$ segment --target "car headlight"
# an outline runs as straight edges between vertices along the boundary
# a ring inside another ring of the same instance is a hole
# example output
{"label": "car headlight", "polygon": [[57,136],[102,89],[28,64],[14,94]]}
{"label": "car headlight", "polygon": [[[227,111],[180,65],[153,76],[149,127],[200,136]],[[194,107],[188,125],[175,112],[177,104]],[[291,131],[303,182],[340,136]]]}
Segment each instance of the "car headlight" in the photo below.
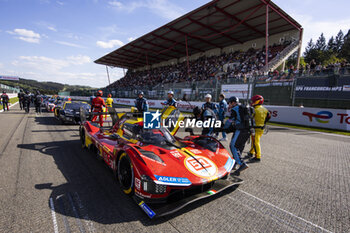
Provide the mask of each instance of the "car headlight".
{"label": "car headlight", "polygon": [[149,176],[143,175],[141,177],[142,188],[145,192],[153,194],[162,194],[166,192],[167,185],[156,184]]}

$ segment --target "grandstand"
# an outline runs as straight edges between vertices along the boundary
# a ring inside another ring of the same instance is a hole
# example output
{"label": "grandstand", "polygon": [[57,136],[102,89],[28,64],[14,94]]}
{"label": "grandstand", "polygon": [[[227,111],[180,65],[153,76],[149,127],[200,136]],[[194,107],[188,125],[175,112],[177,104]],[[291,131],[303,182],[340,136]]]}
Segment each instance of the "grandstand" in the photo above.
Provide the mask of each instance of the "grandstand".
{"label": "grandstand", "polygon": [[271,1],[263,0],[247,0],[243,1],[225,0],[214,0],[155,30],[96,60],[97,64],[128,69],[124,77],[106,88],[117,90],[154,89],[172,83],[183,83],[187,86],[192,83],[205,81],[210,84],[219,80],[236,80],[244,82],[247,77],[262,75],[284,63],[289,56],[298,51],[298,59],[300,54],[303,30],[301,25]]}

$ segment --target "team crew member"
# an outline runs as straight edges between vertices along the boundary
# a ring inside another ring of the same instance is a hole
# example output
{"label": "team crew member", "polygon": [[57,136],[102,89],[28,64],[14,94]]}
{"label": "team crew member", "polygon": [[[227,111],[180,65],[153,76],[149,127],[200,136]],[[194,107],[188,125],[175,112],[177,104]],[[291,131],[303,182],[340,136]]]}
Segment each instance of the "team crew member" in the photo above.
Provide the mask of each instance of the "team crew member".
{"label": "team crew member", "polygon": [[138,112],[142,113],[145,112],[149,111],[149,107],[147,99],[144,97],[144,93],[142,91],[138,93],[138,98],[136,98],[135,103],[135,107],[137,108]]}
{"label": "team crew member", "polygon": [[[103,93],[102,90],[99,90],[97,93],[97,97],[95,97],[92,101],[92,108],[94,113],[102,113],[103,111],[103,107],[107,106],[106,105],[102,97]],[[102,128],[103,126],[103,115],[99,115],[99,123]],[[97,117],[97,115],[94,115],[92,119],[92,122],[96,121]]]}
{"label": "team crew member", "polygon": [[176,100],[174,98],[174,93],[173,91],[169,91],[168,93],[168,97],[167,101],[163,102],[162,105],[172,106],[176,108],[177,108],[178,105]]}
{"label": "team crew member", "polygon": [[110,94],[108,94],[108,98],[106,99],[106,103],[107,107],[113,107],[113,102],[112,95]]}
{"label": "team crew member", "polygon": [[41,105],[43,100],[41,95],[39,91],[37,91],[35,97],[34,96],[34,101],[36,113],[42,114],[41,113]]}
{"label": "team crew member", "polygon": [[[218,111],[216,104],[212,103],[211,101],[212,97],[211,94],[207,94],[205,97],[205,101],[207,101],[203,104],[201,109],[203,114],[204,120],[211,118],[215,118],[215,116],[216,115],[217,115]],[[213,128],[209,128],[208,131],[209,132],[205,135],[211,136],[213,131]],[[212,112],[207,111],[208,109],[212,110]]]}
{"label": "team crew member", "polygon": [[28,113],[29,113],[30,108],[31,98],[29,91],[26,91],[23,98],[23,107],[27,114]]}
{"label": "team crew member", "polygon": [[[108,94],[106,101],[106,106],[112,108],[113,106],[113,102],[112,95],[110,94]],[[108,116],[108,115],[106,113],[105,118],[106,121]],[[108,111],[108,109],[103,109],[106,111]]]}
{"label": "team crew member", "polygon": [[256,95],[251,98],[252,107],[253,105],[255,112],[254,116],[255,124],[255,133],[254,137],[252,134],[251,143],[251,149],[248,155],[248,157],[254,157],[249,160],[249,162],[260,162],[261,158],[261,152],[260,139],[263,134],[266,123],[266,122],[270,120],[271,116],[270,112],[263,106],[262,105],[264,102],[264,98],[260,95]]}
{"label": "team crew member", "polygon": [[19,93],[18,94],[18,98],[20,106],[20,109],[23,110],[24,106],[24,96],[25,94],[22,89],[21,89]]}
{"label": "team crew member", "polygon": [[[226,100],[225,101],[225,96],[224,94],[220,94],[219,97],[220,103],[219,101],[218,108],[218,117],[222,124],[224,123],[225,115],[225,114],[227,111],[228,106]],[[221,141],[227,141],[226,134],[227,133],[223,131],[222,134],[223,138],[219,140]],[[219,133],[217,133],[216,136],[217,138],[219,135]]]}
{"label": "team crew member", "polygon": [[6,111],[6,110],[9,111],[9,97],[4,90],[3,93],[1,96],[3,106],[3,110]]}
{"label": "team crew member", "polygon": [[229,98],[229,107],[231,115],[228,122],[231,122],[233,127],[234,133],[231,140],[230,145],[231,152],[235,160],[240,167],[235,171],[234,175],[240,175],[240,172],[248,168],[247,164],[242,160],[241,155],[244,149],[246,143],[249,138],[250,133],[250,129],[246,121],[246,114],[244,110],[244,107],[239,104],[239,99],[233,96]]}

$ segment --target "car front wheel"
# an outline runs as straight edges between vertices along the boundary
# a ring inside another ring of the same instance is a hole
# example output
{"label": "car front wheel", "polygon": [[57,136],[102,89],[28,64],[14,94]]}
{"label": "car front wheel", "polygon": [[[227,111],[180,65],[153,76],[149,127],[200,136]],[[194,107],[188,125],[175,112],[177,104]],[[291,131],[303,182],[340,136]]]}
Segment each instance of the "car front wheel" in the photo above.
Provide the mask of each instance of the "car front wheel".
{"label": "car front wheel", "polygon": [[133,166],[129,157],[126,152],[124,152],[119,156],[118,163],[118,167],[117,171],[119,183],[124,193],[128,195],[132,195],[133,194],[134,186],[134,179]]}

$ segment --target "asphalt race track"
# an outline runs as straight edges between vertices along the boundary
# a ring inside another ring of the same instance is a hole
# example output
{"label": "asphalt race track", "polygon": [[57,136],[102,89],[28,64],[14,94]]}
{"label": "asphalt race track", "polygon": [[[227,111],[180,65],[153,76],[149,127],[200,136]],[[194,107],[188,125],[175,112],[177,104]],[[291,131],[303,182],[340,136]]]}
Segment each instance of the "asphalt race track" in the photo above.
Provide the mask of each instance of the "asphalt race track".
{"label": "asphalt race track", "polygon": [[350,137],[332,135],[277,127],[271,128],[269,134],[263,137],[263,161],[259,164],[253,164],[240,176],[245,182],[236,189],[232,189],[219,196],[204,200],[191,205],[174,215],[154,220],[150,220],[132,200],[121,192],[110,171],[89,152],[82,150],[78,133],[78,126],[68,125],[60,125],[50,112],[37,116],[33,111],[29,114],[24,114],[17,105],[8,112],[0,113],[0,173],[0,232],[178,232],[350,232]]}

